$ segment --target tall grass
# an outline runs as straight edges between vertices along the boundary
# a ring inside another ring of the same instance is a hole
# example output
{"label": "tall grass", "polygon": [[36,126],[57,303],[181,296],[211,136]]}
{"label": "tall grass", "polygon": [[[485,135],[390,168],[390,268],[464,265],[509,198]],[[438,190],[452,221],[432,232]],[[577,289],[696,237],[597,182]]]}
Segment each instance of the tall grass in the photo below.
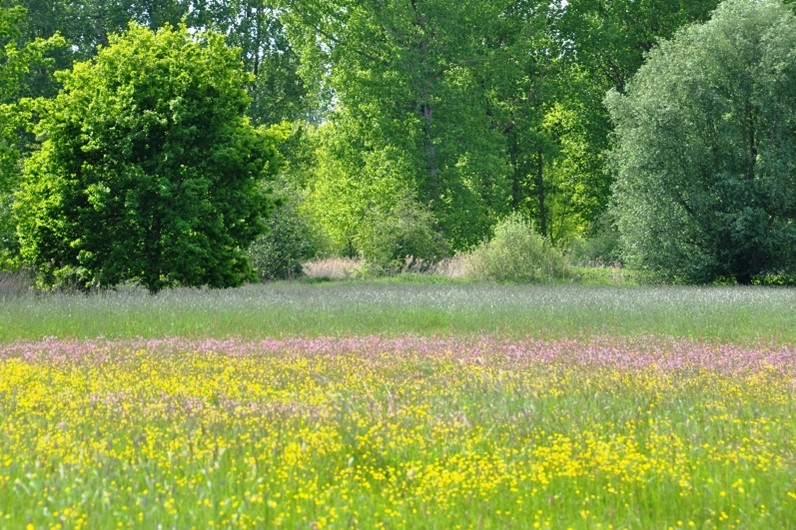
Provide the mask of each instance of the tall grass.
{"label": "tall grass", "polygon": [[165,291],[155,296],[136,290],[100,293],[88,296],[57,294],[0,297],[0,342],[45,337],[104,337],[113,338],[181,336],[194,338],[239,336],[251,338],[274,336],[365,335],[374,333],[436,335],[489,333],[547,338],[599,335],[651,335],[715,339],[733,342],[796,342],[796,290],[783,288],[722,287],[620,287],[560,285],[429,284],[397,284],[369,282],[348,282],[319,284],[277,283],[221,291],[188,289]]}
{"label": "tall grass", "polygon": [[796,521],[795,398],[796,351],[792,346],[762,350],[670,340],[524,341],[365,338],[264,341],[49,341],[0,346],[0,528],[385,528],[406,529],[501,528],[512,529],[703,528],[786,529]]}

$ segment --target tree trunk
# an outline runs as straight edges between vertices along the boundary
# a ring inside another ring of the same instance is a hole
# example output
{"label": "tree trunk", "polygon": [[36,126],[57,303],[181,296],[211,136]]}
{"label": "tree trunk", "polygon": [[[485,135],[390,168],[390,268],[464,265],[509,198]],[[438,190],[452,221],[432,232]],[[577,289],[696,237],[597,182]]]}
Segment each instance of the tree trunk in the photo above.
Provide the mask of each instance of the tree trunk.
{"label": "tree trunk", "polygon": [[[438,164],[436,147],[433,140],[433,108],[430,103],[426,102],[421,105],[421,115],[423,119],[424,127],[423,143],[426,156],[426,171],[430,193],[430,199],[436,202],[440,199],[441,193],[441,188],[438,176]],[[424,97],[426,98],[430,97],[427,91]]]}
{"label": "tree trunk", "polygon": [[418,110],[423,124],[423,133],[422,146],[425,158],[426,166],[425,170],[427,181],[423,187],[427,190],[428,194],[426,198],[433,202],[438,202],[441,196],[441,185],[439,181],[439,172],[437,151],[434,142],[434,110],[432,102],[432,88],[434,81],[434,74],[428,71],[425,63],[428,52],[429,38],[427,34],[428,29],[425,17],[418,9],[417,0],[410,0],[414,16],[413,24],[419,28],[423,36],[417,46],[419,54],[419,67],[422,73],[422,87],[420,91],[420,102]]}
{"label": "tree trunk", "polygon": [[536,153],[536,162],[535,181],[537,194],[540,224],[539,229],[543,238],[547,239],[548,233],[548,222],[546,208],[546,196],[543,175],[544,177],[544,158],[542,153]]}

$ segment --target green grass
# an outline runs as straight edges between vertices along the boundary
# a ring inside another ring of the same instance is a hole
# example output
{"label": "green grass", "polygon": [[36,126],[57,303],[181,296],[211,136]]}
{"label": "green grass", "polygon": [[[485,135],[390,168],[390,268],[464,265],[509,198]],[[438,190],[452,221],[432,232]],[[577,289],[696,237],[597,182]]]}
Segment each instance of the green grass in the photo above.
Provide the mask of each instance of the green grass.
{"label": "green grass", "polygon": [[400,282],[279,283],[219,291],[178,289],[151,296],[143,291],[108,292],[90,296],[80,295],[46,294],[0,298],[0,342],[49,336],[81,338],[102,336],[112,338],[184,336],[190,338],[239,336],[249,338],[262,337],[383,334],[462,335],[487,333],[548,338],[600,335],[644,336],[648,335],[716,339],[729,342],[796,343],[796,290],[787,288],[733,287],[621,287],[611,286],[402,283]]}
{"label": "green grass", "polygon": [[[178,339],[149,345],[108,343],[103,347],[82,347],[74,341],[49,341],[36,348],[0,348],[0,528],[209,528],[516,529],[699,528],[786,529],[796,520],[795,404],[793,364],[783,361],[726,372],[739,350],[734,347],[696,349],[666,340],[648,345],[641,341],[603,341],[602,355],[608,364],[592,364],[594,348],[565,341],[511,355],[497,342],[480,343],[477,349],[430,339],[392,350],[366,339],[350,341],[342,351],[332,340],[285,342],[283,351],[233,341],[212,344]],[[627,361],[640,355],[656,361],[644,368]],[[672,350],[696,364],[669,363]]]}
{"label": "green grass", "polygon": [[[179,289],[153,296],[131,289],[92,295],[40,294],[0,298],[0,528],[430,528],[610,528],[788,528],[796,516],[796,392],[792,346],[796,341],[796,289],[757,287],[643,287],[453,283],[414,277],[395,280],[268,284],[223,291]],[[14,340],[47,338],[171,338],[161,341],[47,340],[31,344]],[[284,337],[283,341],[212,341],[227,337]],[[694,343],[653,336],[709,339]],[[531,336],[551,341],[509,340]],[[432,337],[384,337],[408,334]]]}

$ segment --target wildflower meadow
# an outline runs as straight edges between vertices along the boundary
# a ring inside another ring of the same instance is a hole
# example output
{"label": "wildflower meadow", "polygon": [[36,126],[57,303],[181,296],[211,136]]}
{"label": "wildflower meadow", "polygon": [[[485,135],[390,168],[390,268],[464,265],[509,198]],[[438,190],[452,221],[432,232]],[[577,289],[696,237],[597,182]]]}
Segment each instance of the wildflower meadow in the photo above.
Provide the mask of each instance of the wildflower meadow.
{"label": "wildflower meadow", "polygon": [[681,339],[595,337],[589,340],[391,337],[366,336],[250,340],[230,339],[71,340],[54,338],[6,343],[0,350],[0,527],[21,528],[789,528],[796,522],[796,443],[794,437],[796,346],[751,348]]}

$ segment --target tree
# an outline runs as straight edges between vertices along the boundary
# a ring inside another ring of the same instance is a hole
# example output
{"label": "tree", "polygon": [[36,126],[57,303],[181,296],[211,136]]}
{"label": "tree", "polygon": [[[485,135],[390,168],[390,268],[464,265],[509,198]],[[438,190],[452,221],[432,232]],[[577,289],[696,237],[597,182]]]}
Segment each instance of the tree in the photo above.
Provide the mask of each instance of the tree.
{"label": "tree", "polygon": [[556,0],[552,3],[554,14],[550,30],[558,45],[559,64],[548,101],[542,130],[548,139],[550,147],[545,158],[544,181],[549,204],[550,231],[541,230],[555,239],[577,236],[599,237],[611,196],[611,175],[606,167],[604,154],[610,147],[611,121],[603,102],[606,93],[611,87],[622,93],[627,82],[644,62],[646,54],[663,38],[669,38],[683,25],[696,21],[705,22],[720,0],[580,0],[572,1]]}
{"label": "tree", "polygon": [[652,50],[661,38],[669,38],[683,25],[697,21],[705,22],[721,0],[663,0],[649,1],[627,0],[583,0],[575,1],[555,0],[563,14],[556,27],[568,44],[568,53],[574,61],[591,73],[594,81],[623,92],[625,85],[643,63],[645,54]]}
{"label": "tree", "polygon": [[237,51],[226,46],[222,35],[206,32],[193,35],[184,27],[166,27],[156,32],[132,24],[126,33],[111,37],[109,46],[101,49],[93,60],[76,64],[71,71],[62,73],[63,90],[48,104],[36,131],[42,144],[26,163],[16,207],[23,259],[38,275],[40,284],[51,287],[71,281],[83,286],[110,286],[130,280],[142,282],[151,292],[173,285],[224,287],[239,284],[253,274],[244,250],[263,230],[269,203],[260,182],[272,170],[275,152],[265,132],[252,127],[244,116],[249,100],[245,90],[252,77],[244,72]]}
{"label": "tree", "polygon": [[705,17],[719,0],[669,0],[655,3],[630,0],[585,0],[577,2],[534,0],[482,0],[463,2],[440,0],[283,0],[280,14],[301,60],[305,83],[317,93],[328,95],[331,111],[326,117],[343,137],[351,139],[350,147],[338,152],[355,157],[338,165],[368,180],[361,170],[379,157],[389,164],[378,170],[412,190],[418,203],[432,212],[441,231],[454,249],[470,248],[488,234],[492,225],[512,209],[530,217],[547,240],[559,243],[591,231],[605,213],[610,194],[610,179],[603,162],[611,124],[601,100],[610,87],[623,86],[658,37],[670,35],[685,22]]}
{"label": "tree", "polygon": [[34,68],[40,67],[44,69],[52,63],[47,56],[51,51],[63,46],[63,40],[57,35],[44,39],[38,39],[28,42],[23,40],[21,28],[27,13],[22,7],[6,8],[0,7],[0,270],[11,266],[18,252],[14,222],[11,207],[20,176],[20,162],[23,155],[27,150],[29,137],[25,133],[26,125],[30,118],[29,105],[20,105],[20,98],[24,93],[24,80]]}
{"label": "tree", "polygon": [[279,172],[268,184],[275,203],[274,209],[267,220],[268,229],[266,234],[258,238],[249,248],[249,255],[261,281],[296,278],[303,274],[303,263],[315,257],[320,250],[321,242],[315,226],[310,224],[308,216],[302,215],[300,208],[306,196],[305,184],[307,175],[314,162],[313,129],[302,124],[293,122],[284,122],[268,128],[269,135],[275,137],[280,157]]}
{"label": "tree", "polygon": [[298,74],[299,60],[291,46],[280,18],[280,11],[274,7],[276,0],[229,0],[223,2],[204,0],[192,3],[191,13],[184,14],[192,27],[206,27],[227,35],[227,43],[241,48],[242,56],[246,69],[254,75],[254,80],[249,86],[252,99],[249,115],[255,123],[269,125],[301,119],[312,110],[310,99],[305,97],[305,88]]}
{"label": "tree", "polygon": [[[70,69],[74,61],[87,60],[94,56],[98,45],[107,46],[109,34],[123,32],[131,20],[155,31],[166,24],[177,25],[182,21],[193,30],[209,29],[226,35],[228,44],[241,48],[241,54],[246,70],[255,75],[248,88],[253,101],[248,110],[254,123],[267,125],[302,117],[308,110],[304,96],[304,88],[297,74],[298,58],[289,45],[277,10],[271,6],[276,0],[142,0],[13,0],[27,9],[28,15],[21,29],[23,34],[28,40],[51,35],[58,30],[70,45],[59,50],[55,57],[58,69]],[[25,84],[31,96],[53,96],[59,87],[43,71],[35,70]]]}
{"label": "tree", "polygon": [[656,271],[668,277],[691,282],[707,282],[721,277],[748,284],[757,275],[780,272],[793,273],[796,269],[796,58],[796,15],[779,0],[729,0],[719,7],[710,22],[689,27],[650,53],[648,61],[628,84],[625,96],[613,91],[606,100],[616,127],[616,146],[611,154],[617,178],[615,192],[618,220],[626,255],[633,265]]}
{"label": "tree", "polygon": [[[424,210],[430,210],[442,232],[454,248],[463,248],[478,242],[487,233],[494,218],[509,209],[508,166],[502,137],[488,115],[487,95],[489,88],[483,73],[490,60],[482,45],[494,20],[500,16],[505,2],[480,1],[461,3],[439,0],[364,0],[298,1],[285,2],[286,24],[304,62],[303,72],[314,93],[330,93],[333,110],[327,117],[349,145],[336,153],[354,158],[336,161],[343,172],[353,167],[364,180],[379,181],[396,189],[409,189]],[[393,204],[406,204],[400,199]]]}

